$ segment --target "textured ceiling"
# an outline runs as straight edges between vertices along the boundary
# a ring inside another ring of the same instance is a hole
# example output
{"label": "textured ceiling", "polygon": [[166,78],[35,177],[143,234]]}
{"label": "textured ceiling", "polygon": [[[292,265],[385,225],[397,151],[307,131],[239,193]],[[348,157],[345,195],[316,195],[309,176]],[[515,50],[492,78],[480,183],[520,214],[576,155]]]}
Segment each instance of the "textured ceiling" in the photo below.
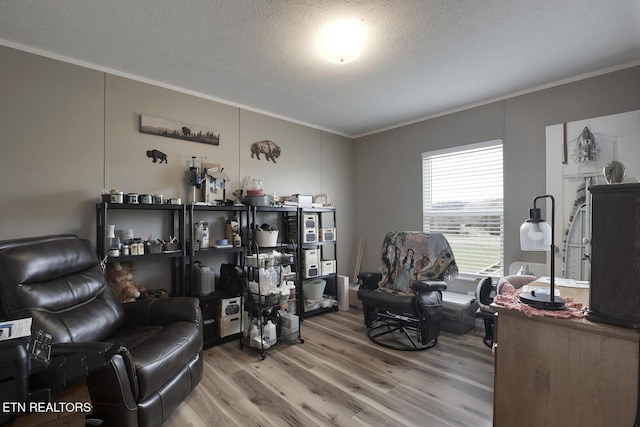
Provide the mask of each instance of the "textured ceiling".
{"label": "textured ceiling", "polygon": [[[582,76],[640,63],[640,0],[269,0],[46,0],[0,0],[0,44],[6,45],[130,77],[153,82],[344,135],[356,136]],[[361,57],[354,63],[339,65],[322,60],[315,52],[315,36],[323,24],[334,17],[358,18],[367,27],[367,44]]]}

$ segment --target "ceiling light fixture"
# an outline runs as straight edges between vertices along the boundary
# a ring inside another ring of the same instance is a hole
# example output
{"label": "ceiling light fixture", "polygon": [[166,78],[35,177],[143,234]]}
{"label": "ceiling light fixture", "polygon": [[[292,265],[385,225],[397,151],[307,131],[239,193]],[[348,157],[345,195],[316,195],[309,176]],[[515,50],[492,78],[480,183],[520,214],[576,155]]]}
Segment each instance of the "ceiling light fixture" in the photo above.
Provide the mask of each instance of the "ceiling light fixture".
{"label": "ceiling light fixture", "polygon": [[318,40],[317,49],[321,56],[331,62],[339,64],[345,64],[356,60],[361,54],[363,49],[365,34],[365,29],[361,22],[354,20],[343,19],[338,21],[330,22],[321,29]]}

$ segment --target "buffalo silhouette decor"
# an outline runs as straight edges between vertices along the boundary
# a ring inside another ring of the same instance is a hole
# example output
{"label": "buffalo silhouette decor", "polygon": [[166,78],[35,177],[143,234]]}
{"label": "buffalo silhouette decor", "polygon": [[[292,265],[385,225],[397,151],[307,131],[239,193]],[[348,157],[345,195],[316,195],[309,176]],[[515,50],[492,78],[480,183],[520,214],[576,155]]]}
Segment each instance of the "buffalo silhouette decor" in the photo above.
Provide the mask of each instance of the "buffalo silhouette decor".
{"label": "buffalo silhouette decor", "polygon": [[263,141],[256,142],[251,145],[251,155],[252,159],[255,156],[260,161],[260,154],[264,154],[265,158],[268,162],[270,160],[276,164],[276,159],[280,156],[281,152],[280,147],[276,145],[273,141],[265,140]]}
{"label": "buffalo silhouette decor", "polygon": [[146,153],[147,157],[153,159],[153,163],[157,163],[159,160],[159,163],[168,163],[167,156],[166,154],[156,149],[152,149],[154,150],[147,150]]}

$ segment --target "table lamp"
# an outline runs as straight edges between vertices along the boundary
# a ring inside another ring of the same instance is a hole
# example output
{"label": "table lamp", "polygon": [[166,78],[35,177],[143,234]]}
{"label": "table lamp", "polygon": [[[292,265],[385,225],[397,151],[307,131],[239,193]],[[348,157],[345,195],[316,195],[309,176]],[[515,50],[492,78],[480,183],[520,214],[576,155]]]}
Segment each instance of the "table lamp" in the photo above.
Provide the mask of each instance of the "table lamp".
{"label": "table lamp", "polygon": [[[551,251],[551,270],[549,295],[543,294],[538,295],[535,291],[520,294],[520,301],[535,308],[547,310],[559,310],[564,309],[564,300],[560,297],[555,297],[555,285],[554,281],[555,273],[555,265],[554,261],[555,255],[554,232],[555,204],[555,200],[552,195],[536,196],[533,201],[533,208],[529,209],[529,219],[524,222],[520,229],[520,234],[521,250],[526,251]],[[542,198],[551,198],[551,226],[541,218],[541,209],[536,207],[536,201]]]}

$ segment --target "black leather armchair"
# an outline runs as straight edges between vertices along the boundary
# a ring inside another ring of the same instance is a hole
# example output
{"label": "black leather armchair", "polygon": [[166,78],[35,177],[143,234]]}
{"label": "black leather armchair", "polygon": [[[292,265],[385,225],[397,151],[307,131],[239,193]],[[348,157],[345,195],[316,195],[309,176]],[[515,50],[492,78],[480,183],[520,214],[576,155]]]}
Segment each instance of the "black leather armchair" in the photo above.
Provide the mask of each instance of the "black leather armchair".
{"label": "black leather armchair", "polygon": [[107,283],[91,242],[72,235],[56,235],[0,242],[0,314],[5,320],[29,317],[33,319],[32,332],[40,329],[52,335],[52,352],[79,350],[90,352],[92,347],[115,344],[118,348],[105,364],[90,372],[87,378],[93,409],[92,417],[104,420],[104,425],[133,426],[160,426],[177,406],[187,397],[202,377],[202,317],[197,299],[179,297],[146,300],[123,304],[119,303]]}
{"label": "black leather armchair", "polygon": [[360,286],[357,297],[363,302],[364,320],[369,338],[378,345],[399,350],[424,350],[436,345],[442,318],[442,290],[447,289],[443,279],[457,275],[457,268],[453,254],[445,237],[439,233],[405,232],[391,232],[386,235],[382,248],[382,258],[381,273],[363,273],[358,276]]}

